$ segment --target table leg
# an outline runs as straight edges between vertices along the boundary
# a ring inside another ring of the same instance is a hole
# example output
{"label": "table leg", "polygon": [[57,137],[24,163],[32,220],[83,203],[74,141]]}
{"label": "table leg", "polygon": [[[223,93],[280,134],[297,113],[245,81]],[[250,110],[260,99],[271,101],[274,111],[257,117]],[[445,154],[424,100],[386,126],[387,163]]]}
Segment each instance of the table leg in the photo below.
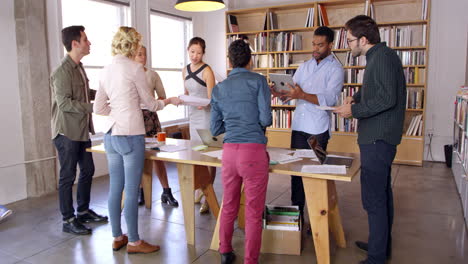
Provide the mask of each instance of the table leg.
{"label": "table leg", "polygon": [[219,208],[219,204],[217,200],[215,192],[212,184],[208,184],[207,186],[203,187],[202,186],[202,190],[208,203],[209,207],[215,218],[218,218],[219,213],[220,209]]}
{"label": "table leg", "polygon": [[[212,243],[211,241],[210,249],[213,250],[218,251],[219,249],[219,237],[220,221],[220,217],[217,217],[217,221],[215,227],[212,238]],[[219,212],[221,213],[223,205],[221,203],[221,207]]]}
{"label": "table leg", "polygon": [[152,187],[153,161],[151,160],[145,160],[144,167],[141,184],[143,189],[145,202],[145,207],[149,209],[151,209],[152,203]]}
{"label": "table leg", "polygon": [[191,245],[195,245],[195,227],[194,204],[194,165],[188,164],[177,163],[179,182],[181,193],[183,212],[184,210],[184,223],[187,243]]}
{"label": "table leg", "polygon": [[335,181],[329,180],[328,181],[329,211],[330,215],[329,216],[329,221],[330,229],[338,246],[342,248],[346,248],[346,241],[344,232],[339,211],[337,194],[336,189]]}
{"label": "table leg", "polygon": [[316,255],[318,264],[330,264],[330,253],[329,230],[329,213],[327,180],[303,177],[304,190],[306,198],[306,202],[309,214]]}

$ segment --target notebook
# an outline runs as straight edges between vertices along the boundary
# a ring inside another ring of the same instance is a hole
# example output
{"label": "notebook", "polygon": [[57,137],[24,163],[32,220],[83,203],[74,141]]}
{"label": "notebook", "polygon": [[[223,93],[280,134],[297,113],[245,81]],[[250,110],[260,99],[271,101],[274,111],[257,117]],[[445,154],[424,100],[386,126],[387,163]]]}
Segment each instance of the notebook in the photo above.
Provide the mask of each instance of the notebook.
{"label": "notebook", "polygon": [[353,161],[352,157],[333,156],[329,156],[326,151],[322,149],[319,145],[317,140],[315,136],[311,136],[308,140],[308,143],[310,147],[315,153],[319,161],[323,166],[323,164],[334,165],[344,165],[348,168],[352,166]]}
{"label": "notebook", "polygon": [[216,136],[212,136],[210,130],[206,129],[197,129],[197,132],[201,139],[204,145],[211,147],[223,148],[221,147],[223,147],[224,135],[225,134],[223,134]]}

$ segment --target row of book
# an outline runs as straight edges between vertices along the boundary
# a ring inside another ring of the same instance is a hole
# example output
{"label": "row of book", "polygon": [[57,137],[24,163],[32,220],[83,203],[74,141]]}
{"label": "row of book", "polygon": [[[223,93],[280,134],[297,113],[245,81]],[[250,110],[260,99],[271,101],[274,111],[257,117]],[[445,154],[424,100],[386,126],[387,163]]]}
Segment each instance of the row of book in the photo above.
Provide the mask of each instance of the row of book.
{"label": "row of book", "polygon": [[272,128],[291,128],[292,119],[293,115],[293,110],[283,109],[273,109],[272,112]]}
{"label": "row of book", "polygon": [[414,68],[410,68],[408,67],[403,69],[407,85],[408,84],[420,84],[424,83],[425,79],[425,69]]}
{"label": "row of book", "polygon": [[[425,46],[426,44],[426,25],[415,25],[411,26],[402,26],[380,27],[379,29],[380,37],[382,42],[387,42],[388,47],[401,47],[420,46],[418,45]],[[416,34],[421,33],[422,29],[422,37],[421,35],[419,39]],[[418,27],[423,27],[419,30]]]}
{"label": "row of book", "polygon": [[408,51],[396,50],[396,52],[402,62],[403,65],[424,65],[425,63],[425,50],[416,50]]}
{"label": "row of book", "polygon": [[290,59],[290,54],[288,53],[280,54],[276,53],[274,54],[273,55],[273,62],[272,66],[275,67],[289,67],[291,62]]}
{"label": "row of book", "polygon": [[422,114],[420,114],[412,117],[410,124],[407,129],[406,134],[408,136],[422,136],[423,123]]}
{"label": "row of book", "polygon": [[348,47],[347,43],[346,39],[347,40],[346,32],[345,28],[341,28],[339,29],[335,29],[334,32],[334,44],[333,48],[336,49],[345,49]]}
{"label": "row of book", "polygon": [[282,101],[280,98],[272,96],[271,103],[272,106],[277,106],[286,105],[295,106],[296,104],[296,99],[293,99],[287,102]]}
{"label": "row of book", "polygon": [[344,69],[344,83],[362,83],[365,71],[365,69],[356,69],[352,68],[354,69]]}
{"label": "row of book", "polygon": [[406,108],[409,109],[423,109],[424,105],[424,90],[420,88],[407,88]]}
{"label": "row of book", "polygon": [[285,51],[302,50],[302,35],[296,33],[288,32],[281,32],[276,34],[270,35],[270,51]]}
{"label": "row of book", "polygon": [[330,128],[332,132],[357,132],[358,120],[353,118],[344,118],[335,113],[332,113],[331,127]]}

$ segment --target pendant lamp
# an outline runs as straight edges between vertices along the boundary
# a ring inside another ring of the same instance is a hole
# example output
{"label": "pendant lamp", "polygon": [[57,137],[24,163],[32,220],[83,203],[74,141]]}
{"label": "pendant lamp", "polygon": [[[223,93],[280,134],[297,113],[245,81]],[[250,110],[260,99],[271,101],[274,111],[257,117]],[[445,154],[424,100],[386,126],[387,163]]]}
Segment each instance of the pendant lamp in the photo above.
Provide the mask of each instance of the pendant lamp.
{"label": "pendant lamp", "polygon": [[213,11],[221,9],[225,7],[225,3],[221,0],[177,0],[177,3],[175,4],[175,8],[182,11],[198,12]]}

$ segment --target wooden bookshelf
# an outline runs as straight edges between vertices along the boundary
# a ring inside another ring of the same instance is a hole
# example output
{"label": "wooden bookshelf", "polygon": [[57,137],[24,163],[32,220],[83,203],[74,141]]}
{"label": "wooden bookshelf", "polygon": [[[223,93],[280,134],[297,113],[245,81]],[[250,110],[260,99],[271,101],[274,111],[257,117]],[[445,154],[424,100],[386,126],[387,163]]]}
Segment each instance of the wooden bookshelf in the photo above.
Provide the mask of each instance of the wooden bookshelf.
{"label": "wooden bookshelf", "polygon": [[[253,70],[266,76],[270,73],[285,73],[297,69],[297,65],[311,58],[312,48],[311,44],[314,30],[319,26],[320,18],[319,12],[320,6],[325,10],[329,22],[327,26],[336,31],[341,30],[349,19],[361,14],[372,15],[382,30],[387,30],[392,38],[387,45],[400,53],[405,71],[413,78],[413,83],[408,83],[407,88],[420,91],[422,99],[418,97],[418,107],[407,107],[406,111],[403,137],[402,142],[398,147],[395,163],[415,165],[422,165],[424,144],[424,121],[419,125],[421,131],[416,131],[416,135],[405,135],[413,118],[418,115],[422,115],[422,120],[424,120],[427,94],[428,53],[429,49],[430,0],[427,0],[427,14],[423,16],[423,0],[329,0],[296,4],[226,11],[226,50],[231,41],[240,35],[247,36],[251,45],[257,49],[253,52],[254,66]],[[328,150],[332,151],[353,152],[359,152],[357,141],[357,133],[348,131],[332,131],[332,137],[329,142]],[[269,142],[269,146],[282,147],[290,147],[291,128],[267,128],[267,135]],[[365,70],[365,65],[350,65],[347,59],[350,49],[344,44],[335,47],[331,50],[342,63],[345,71],[361,71]],[[298,47],[278,48],[278,39],[290,33],[302,41]],[[240,32],[229,32],[228,15],[236,16]],[[282,111],[294,111],[295,105],[272,104],[272,110],[278,109]],[[351,82],[343,84],[343,90],[348,88],[360,89],[362,83]],[[312,24],[306,25],[310,7],[314,9]],[[411,38],[405,42],[401,41],[401,36],[410,31]],[[400,32],[400,43],[397,43],[396,32]],[[368,6],[365,13],[366,1]]]}

